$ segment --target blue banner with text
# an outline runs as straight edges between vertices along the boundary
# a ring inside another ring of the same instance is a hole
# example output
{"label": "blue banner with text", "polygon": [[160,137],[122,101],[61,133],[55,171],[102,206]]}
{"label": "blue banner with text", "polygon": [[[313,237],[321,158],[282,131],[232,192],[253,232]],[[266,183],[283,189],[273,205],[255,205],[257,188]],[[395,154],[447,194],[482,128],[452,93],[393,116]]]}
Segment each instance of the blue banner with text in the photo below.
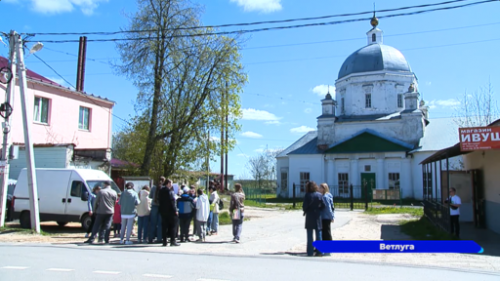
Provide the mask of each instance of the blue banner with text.
{"label": "blue banner with text", "polygon": [[370,241],[362,240],[356,241],[347,240],[343,241],[317,241],[313,242],[313,246],[319,251],[323,253],[483,253],[483,248],[473,241],[409,241]]}

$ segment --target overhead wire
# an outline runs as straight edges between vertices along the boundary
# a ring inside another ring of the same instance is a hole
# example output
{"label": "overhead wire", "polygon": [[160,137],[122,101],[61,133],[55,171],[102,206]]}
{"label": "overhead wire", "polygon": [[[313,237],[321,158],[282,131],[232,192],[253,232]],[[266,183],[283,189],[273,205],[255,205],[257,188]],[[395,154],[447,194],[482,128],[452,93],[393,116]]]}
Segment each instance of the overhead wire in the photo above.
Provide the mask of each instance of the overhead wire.
{"label": "overhead wire", "polygon": [[[382,13],[398,11],[412,9],[432,7],[446,5],[461,2],[466,2],[472,0],[451,0],[442,2],[408,6],[396,8],[351,13],[329,15],[323,16],[299,18],[281,20],[263,21],[244,23],[236,23],[190,27],[182,27],[171,29],[166,29],[171,31],[180,30],[212,29],[239,26],[249,26],[267,24],[285,23],[292,22],[301,21],[320,20],[339,17],[344,17],[357,16],[375,13]],[[67,32],[25,33],[32,35],[113,35],[129,33],[135,33],[152,32],[159,31],[156,29],[152,29],[148,30],[126,30],[107,32]]]}
{"label": "overhead wire", "polygon": [[[288,26],[272,27],[246,30],[228,31],[209,33],[174,36],[171,37],[184,37],[226,34],[245,33],[271,30],[297,28],[303,27],[338,24],[351,22],[368,20],[368,18],[364,18],[360,19],[354,19],[322,23],[317,23],[298,25]],[[486,0],[477,2],[464,4],[457,6],[437,8],[434,9],[389,15],[379,16],[379,18],[389,18],[393,17],[413,15],[443,10],[455,9],[470,6],[488,3],[497,0]],[[103,42],[129,40],[139,40],[152,39],[155,37],[142,37],[140,38],[128,38],[106,39],[91,39],[86,41],[93,42]],[[492,39],[490,40],[486,40],[437,46],[409,49],[420,49],[467,44],[490,41],[500,40],[500,39]],[[207,26],[204,28],[215,27],[221,27],[236,26],[260,24],[263,24],[267,22],[258,22],[256,23],[232,24],[216,26]],[[72,85],[53,68],[39,57],[35,55],[35,56],[67,83]],[[52,43],[79,42],[79,40],[64,40],[54,41],[46,40],[42,42]],[[464,2],[465,0],[459,1],[450,1],[433,4],[429,4],[426,6],[433,6],[459,2]],[[291,21],[310,20],[314,18],[305,18],[301,19],[297,19],[278,21],[274,21],[274,23]],[[114,114],[112,115],[125,123],[130,124],[129,122]],[[399,10],[419,7],[423,7],[425,5],[420,5],[418,6],[406,7],[400,8]],[[326,16],[322,18],[346,16],[347,14]],[[48,34],[34,33],[31,35],[56,35],[55,33]],[[368,13],[373,13],[371,12],[364,12],[360,13],[355,13],[350,15]],[[91,60],[99,63],[101,61],[88,58]],[[358,40],[353,38],[354,39],[346,39],[341,41],[354,40]],[[388,10],[380,10],[377,12],[390,11]],[[57,35],[69,35],[67,34],[58,33]],[[398,10],[398,9],[389,9],[392,11]],[[94,103],[96,103],[89,97],[87,97]],[[84,34],[82,33],[70,33],[73,34]],[[284,98],[275,97],[282,100]],[[320,16],[315,19],[321,18]],[[65,53],[69,55],[73,54]]]}
{"label": "overhead wire", "polygon": [[[51,66],[47,63],[41,58],[35,54],[32,55],[38,59],[49,68],[66,83],[72,87],[73,88],[75,88],[72,84],[61,75]],[[97,103],[90,97],[86,94],[85,93],[81,93],[82,95],[88,99],[94,104],[100,107],[105,110],[110,110],[107,108],[105,108]],[[133,125],[130,122],[122,118],[111,112],[112,116],[113,116],[129,125]]]}
{"label": "overhead wire", "polygon": [[[267,48],[289,47],[291,46],[312,45],[317,44],[332,43],[349,41],[362,40],[366,39],[366,37],[359,37],[355,38],[339,39],[334,40],[330,40],[310,42],[296,43],[276,45],[260,46],[254,47],[242,48],[242,50],[264,49]],[[456,27],[440,29],[420,31],[392,34],[384,35],[384,37],[392,37],[419,34],[437,32],[455,30],[471,28],[487,26],[495,25],[499,25],[500,22],[493,22],[495,23],[490,23],[474,25]]]}
{"label": "overhead wire", "polygon": [[[325,26],[342,24],[363,21],[369,20],[372,18],[358,18],[356,19],[351,19],[338,21],[314,23],[287,26],[269,27],[253,29],[240,30],[211,32],[188,34],[180,34],[167,36],[164,38],[177,38],[196,37],[205,36],[222,35],[241,34],[266,31],[277,30],[291,29],[318,26]],[[478,2],[463,4],[455,6],[436,8],[405,13],[394,14],[390,15],[378,16],[379,19],[415,15],[432,12],[462,8],[477,5],[493,2],[497,2],[499,0],[484,0]],[[160,39],[160,37],[154,36],[148,36],[146,37],[118,38],[106,39],[87,39],[87,42],[107,42],[130,41],[149,40]],[[45,40],[43,39],[39,42],[50,43],[75,43],[80,41],[78,40]],[[30,33],[31,37],[37,33]],[[73,35],[82,34],[80,33],[76,33]]]}
{"label": "overhead wire", "polygon": [[[360,37],[356,38],[352,38],[332,40],[311,42],[298,43],[264,46],[246,48],[242,48],[242,50],[246,50],[270,48],[285,47],[329,43],[333,43],[366,39],[364,37]],[[385,35],[384,37],[392,37],[409,35],[456,30],[479,27],[495,25],[500,24],[500,22],[495,22],[493,23],[489,23],[465,26],[455,27],[440,29],[420,31]],[[246,63],[251,65],[286,62],[300,61],[321,59],[337,57],[344,57],[342,56],[325,56],[321,57],[285,60],[257,62]],[[451,44],[439,46],[433,46],[417,48],[407,49],[405,50],[426,49],[436,47],[453,46],[492,41],[496,41],[498,39],[490,39],[492,40],[487,40],[467,42]],[[44,46],[44,49],[74,57],[78,57],[78,55],[54,49]],[[110,66],[109,62],[106,62],[101,59],[92,58],[86,57],[87,60],[104,64]],[[49,62],[73,62],[73,60],[55,60]],[[96,73],[92,74],[86,74],[89,75],[103,75],[114,74],[112,73]],[[64,75],[62,76],[69,76],[74,74]],[[118,57],[116,58],[108,58],[111,59],[119,59]]]}

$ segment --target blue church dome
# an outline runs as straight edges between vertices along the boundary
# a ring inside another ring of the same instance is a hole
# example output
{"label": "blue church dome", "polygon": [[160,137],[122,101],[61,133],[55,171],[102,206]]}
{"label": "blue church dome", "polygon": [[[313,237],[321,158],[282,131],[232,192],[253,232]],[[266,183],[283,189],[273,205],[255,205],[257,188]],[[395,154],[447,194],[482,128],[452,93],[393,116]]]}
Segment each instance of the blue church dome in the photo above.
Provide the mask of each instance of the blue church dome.
{"label": "blue church dome", "polygon": [[398,50],[392,47],[378,43],[374,43],[366,46],[356,51],[345,60],[339,72],[338,79],[340,79],[353,73],[357,73],[386,70],[387,71],[411,73],[411,69],[403,54]]}

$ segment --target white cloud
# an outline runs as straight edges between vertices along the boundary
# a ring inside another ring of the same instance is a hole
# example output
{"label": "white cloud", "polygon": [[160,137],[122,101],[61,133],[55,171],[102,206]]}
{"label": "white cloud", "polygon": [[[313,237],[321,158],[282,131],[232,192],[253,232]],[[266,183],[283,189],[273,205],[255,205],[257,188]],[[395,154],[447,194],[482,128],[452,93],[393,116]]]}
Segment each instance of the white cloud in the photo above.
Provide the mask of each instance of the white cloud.
{"label": "white cloud", "polygon": [[282,122],[275,120],[271,121],[266,121],[265,124],[272,125],[279,125],[283,124]]}
{"label": "white cloud", "polygon": [[241,157],[248,158],[249,156],[243,153],[237,154],[238,157]]}
{"label": "white cloud", "polygon": [[455,99],[449,99],[445,100],[432,100],[426,103],[427,106],[431,109],[438,108],[436,107],[447,108],[453,108],[459,105],[460,105],[460,101],[459,101]]}
{"label": "white cloud", "polygon": [[304,108],[304,113],[309,114],[313,111],[312,110],[311,108],[306,108],[305,110]]}
{"label": "white cloud", "polygon": [[212,136],[210,136],[210,140],[215,142],[219,142],[220,141],[220,137]]}
{"label": "white cloud", "polygon": [[278,121],[282,118],[280,118],[273,114],[267,111],[254,109],[252,108],[248,108],[250,109],[242,109],[243,115],[242,119],[245,120],[268,121]]}
{"label": "white cloud", "polygon": [[[75,8],[79,8],[83,14],[88,15],[92,15],[94,11],[98,6],[100,2],[108,2],[108,0],[29,0],[32,2],[33,8],[36,12],[47,14],[54,14],[67,12],[71,12]],[[23,1],[11,1],[13,0],[7,2],[19,4]]]}
{"label": "white cloud", "polygon": [[237,5],[244,8],[244,11],[249,12],[256,11],[265,13],[269,13],[281,10],[282,9],[281,0],[230,0],[230,2],[237,3]]}
{"label": "white cloud", "polygon": [[322,84],[322,85],[315,86],[315,87],[311,89],[312,92],[323,98],[325,97],[329,89],[329,91],[333,98],[335,95],[336,88],[334,86],[326,85]]}
{"label": "white cloud", "polygon": [[460,102],[458,100],[454,99],[450,99],[446,100],[438,100],[437,99],[436,104],[443,107],[454,107],[460,104]]}
{"label": "white cloud", "polygon": [[310,127],[305,126],[301,126],[299,127],[298,127],[290,129],[290,132],[295,133],[306,133],[312,131],[316,130],[315,129]]}
{"label": "white cloud", "polygon": [[241,135],[245,137],[252,138],[260,138],[264,137],[260,134],[254,132],[248,131],[241,134]]}

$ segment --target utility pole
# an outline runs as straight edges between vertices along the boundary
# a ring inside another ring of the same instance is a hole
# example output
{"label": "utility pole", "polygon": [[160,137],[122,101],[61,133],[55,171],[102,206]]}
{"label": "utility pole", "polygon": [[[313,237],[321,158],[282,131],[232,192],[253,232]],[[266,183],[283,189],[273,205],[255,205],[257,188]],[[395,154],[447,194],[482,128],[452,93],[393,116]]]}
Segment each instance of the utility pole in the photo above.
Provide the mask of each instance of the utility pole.
{"label": "utility pole", "polygon": [[11,135],[9,134],[11,127],[11,120],[10,116],[13,112],[11,103],[15,88],[16,78],[15,79],[16,67],[16,62],[15,40],[16,40],[15,31],[11,31],[9,43],[9,58],[10,80],[7,86],[6,100],[3,106],[5,109],[5,119],[3,124],[3,145],[1,159],[4,169],[2,176],[2,183],[0,195],[0,227],[4,227],[6,215],[6,208],[9,177],[9,150],[11,143]]}
{"label": "utility pole", "polygon": [[[15,34],[14,39],[16,44],[18,69],[19,84],[21,96],[23,122],[25,146],[27,165],[28,188],[30,197],[30,205],[31,227],[34,230],[38,233],[40,233],[40,226],[38,202],[38,197],[36,176],[33,149],[33,144],[30,138],[31,134],[31,128],[32,118],[29,118],[27,106],[27,90],[26,69],[24,64],[23,41],[19,34]],[[32,52],[37,51],[33,47]]]}
{"label": "utility pole", "polygon": [[[225,115],[225,139],[226,147],[228,144],[228,132],[229,128],[228,121],[229,114],[228,109],[229,109],[228,100],[228,85],[226,81],[226,90],[225,97],[226,99],[224,105],[225,103],[225,110],[226,108]],[[228,148],[226,148],[225,151],[225,172],[224,177],[225,189],[227,192],[228,188]]]}
{"label": "utility pole", "polygon": [[208,134],[207,141],[207,153],[206,162],[207,168],[206,166],[207,172],[207,178],[206,185],[205,189],[208,191],[209,184],[210,180],[210,131],[211,130],[207,129],[207,136]]}
{"label": "utility pole", "polygon": [[220,168],[221,182],[221,191],[224,191],[225,184],[224,175],[224,150],[225,152],[224,143],[225,145],[224,136],[224,114],[224,90],[221,94],[221,121],[222,119],[221,126],[221,137],[220,141],[221,145],[221,152],[220,156],[221,164]]}

